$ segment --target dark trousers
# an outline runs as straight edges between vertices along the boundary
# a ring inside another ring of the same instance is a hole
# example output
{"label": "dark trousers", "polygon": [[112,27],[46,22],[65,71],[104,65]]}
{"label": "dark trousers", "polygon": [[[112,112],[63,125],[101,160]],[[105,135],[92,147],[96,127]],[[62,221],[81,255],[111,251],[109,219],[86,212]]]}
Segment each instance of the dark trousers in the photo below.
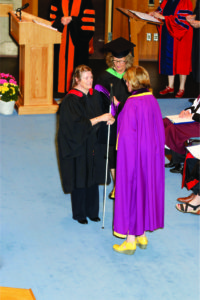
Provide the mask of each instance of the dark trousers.
{"label": "dark trousers", "polygon": [[185,156],[185,154],[181,154],[171,150],[172,149],[165,149],[165,153],[166,155],[170,155],[172,156],[171,161],[172,162],[175,164],[184,163],[185,159],[186,154]]}
{"label": "dark trousers", "polygon": [[[198,159],[192,158],[190,158],[186,160],[186,168],[185,181],[188,182],[193,181],[195,179],[200,180],[200,163]],[[196,185],[191,188],[191,189],[195,195],[200,195],[200,183],[199,181]]]}
{"label": "dark trousers", "polygon": [[73,219],[78,220],[83,220],[87,218],[85,217],[94,218],[98,217],[99,211],[99,189],[97,184],[96,184],[92,186],[87,188],[81,188],[73,190],[71,194],[72,205],[72,209]]}
{"label": "dark trousers", "polygon": [[172,151],[172,161],[175,165],[176,164],[184,163],[185,157],[187,155],[183,154],[180,154],[174,151]]}

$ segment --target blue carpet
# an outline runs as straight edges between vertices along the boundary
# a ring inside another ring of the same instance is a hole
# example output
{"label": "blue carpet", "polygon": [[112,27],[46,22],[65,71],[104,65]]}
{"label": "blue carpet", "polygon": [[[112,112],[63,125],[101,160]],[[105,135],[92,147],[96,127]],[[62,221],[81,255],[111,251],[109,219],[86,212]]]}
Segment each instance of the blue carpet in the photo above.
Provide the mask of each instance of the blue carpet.
{"label": "blue carpet", "polygon": [[[63,193],[60,180],[55,143],[57,126],[57,115],[40,115],[18,116],[15,111],[12,116],[0,116],[0,194],[1,198],[0,225],[0,285],[10,287],[32,289],[37,300],[56,300],[73,299],[118,300],[122,299],[139,300],[149,299],[156,300],[197,300],[200,296],[199,284],[200,280],[200,217],[190,214],[182,214],[175,209],[176,198],[180,196],[187,196],[190,192],[185,189],[181,189],[181,174],[172,174],[166,168],[165,209],[165,228],[148,234],[149,244],[146,250],[137,249],[133,256],[128,256],[115,253],[112,249],[112,245],[122,241],[112,236],[113,201],[106,199],[105,229],[101,228],[102,224],[90,222],[84,226],[72,220],[70,196]],[[184,108],[191,105],[186,99],[158,99],[163,116],[178,113]],[[100,186],[100,217],[102,218],[103,187]],[[107,194],[112,190],[112,183],[107,188]]]}

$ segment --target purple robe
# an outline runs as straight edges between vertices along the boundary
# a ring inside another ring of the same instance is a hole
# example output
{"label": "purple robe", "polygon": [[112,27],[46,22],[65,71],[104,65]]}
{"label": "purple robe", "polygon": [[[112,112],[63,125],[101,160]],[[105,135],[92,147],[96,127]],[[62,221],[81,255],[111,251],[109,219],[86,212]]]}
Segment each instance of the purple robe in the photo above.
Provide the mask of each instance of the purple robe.
{"label": "purple robe", "polygon": [[148,230],[152,231],[158,228],[164,228],[164,153],[165,135],[162,117],[160,109],[156,99],[150,92],[143,92],[138,94],[134,93],[127,100],[121,112],[118,117],[117,140],[117,157],[116,182],[114,220],[114,234],[120,237],[124,237],[128,234],[133,235],[141,235]]}

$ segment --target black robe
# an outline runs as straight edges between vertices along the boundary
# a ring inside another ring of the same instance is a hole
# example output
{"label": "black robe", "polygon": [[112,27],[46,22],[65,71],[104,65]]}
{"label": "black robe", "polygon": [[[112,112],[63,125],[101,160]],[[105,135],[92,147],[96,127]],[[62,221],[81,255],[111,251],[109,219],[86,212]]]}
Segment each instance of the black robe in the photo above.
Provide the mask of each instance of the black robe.
{"label": "black robe", "polygon": [[113,70],[114,74],[109,73],[108,71],[104,71],[97,79],[96,85],[97,84],[99,84],[103,86],[110,92],[110,85],[112,82],[113,86],[113,96],[115,96],[119,102],[121,102],[123,106],[124,104],[127,99],[131,94],[128,92],[124,79],[122,78],[117,77],[117,73],[116,71],[116,76],[114,75],[115,73]]}
{"label": "black robe", "polygon": [[[102,85],[104,87],[110,92],[110,85],[112,82],[113,86],[113,96],[115,96],[120,103],[118,107],[118,111],[117,116],[123,107],[127,99],[127,98],[132,94],[128,92],[124,79],[118,77],[119,74],[113,70],[113,74],[109,73],[108,70],[110,69],[108,69],[102,73],[97,79],[96,84]],[[110,141],[110,145],[113,145],[114,148],[115,149],[111,150],[111,156],[113,151],[113,156],[115,156],[114,151],[115,153],[116,138],[117,126],[117,122],[116,122],[111,126]],[[101,131],[101,136],[100,138],[102,142],[106,141],[107,134],[106,136],[106,131],[105,129]],[[106,106],[107,112],[109,109],[109,101],[108,101],[106,96],[105,96],[101,93],[102,96],[105,104],[107,100],[107,108]],[[113,162],[112,161],[113,169],[115,163]]]}
{"label": "black robe", "polygon": [[[58,144],[60,167],[61,174],[63,185],[64,193],[70,193],[77,188],[83,188],[92,186],[94,184],[105,184],[106,149],[105,145],[101,145],[98,140],[99,131],[103,122],[96,125],[92,126],[90,119],[98,116],[104,113],[102,106],[102,100],[99,93],[94,90],[92,95],[86,95],[76,90],[71,90],[65,97],[62,102],[60,109],[60,115],[58,135]],[[108,173],[108,185],[110,182],[110,178]]]}

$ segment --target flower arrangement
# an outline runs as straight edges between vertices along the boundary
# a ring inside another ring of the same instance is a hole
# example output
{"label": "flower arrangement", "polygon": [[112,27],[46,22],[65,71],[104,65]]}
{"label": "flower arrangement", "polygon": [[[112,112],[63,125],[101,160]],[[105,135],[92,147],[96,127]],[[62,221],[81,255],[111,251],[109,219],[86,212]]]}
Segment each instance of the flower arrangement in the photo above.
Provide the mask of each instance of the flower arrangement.
{"label": "flower arrangement", "polygon": [[5,101],[3,102],[16,101],[18,100],[19,87],[15,79],[12,75],[3,73],[0,73],[0,100]]}

